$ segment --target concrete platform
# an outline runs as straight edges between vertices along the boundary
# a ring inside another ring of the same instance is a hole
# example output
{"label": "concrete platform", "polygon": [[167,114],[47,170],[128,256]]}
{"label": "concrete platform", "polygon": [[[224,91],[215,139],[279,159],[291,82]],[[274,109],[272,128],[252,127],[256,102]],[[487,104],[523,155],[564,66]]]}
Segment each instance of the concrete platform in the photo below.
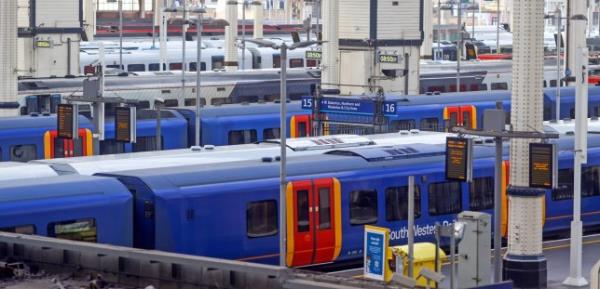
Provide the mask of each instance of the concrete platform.
{"label": "concrete platform", "polygon": [[[569,273],[570,247],[568,239],[561,240],[549,241],[544,243],[544,252],[548,262],[548,288],[558,289],[589,288],[589,286],[581,287],[574,287],[564,286],[562,283]],[[589,283],[590,271],[594,264],[600,260],[600,235],[585,236],[583,242],[583,274]],[[343,271],[329,273],[335,275],[363,279],[362,269],[352,269]],[[448,277],[442,284],[442,288],[450,288],[450,269],[449,262],[444,262],[442,271]]]}

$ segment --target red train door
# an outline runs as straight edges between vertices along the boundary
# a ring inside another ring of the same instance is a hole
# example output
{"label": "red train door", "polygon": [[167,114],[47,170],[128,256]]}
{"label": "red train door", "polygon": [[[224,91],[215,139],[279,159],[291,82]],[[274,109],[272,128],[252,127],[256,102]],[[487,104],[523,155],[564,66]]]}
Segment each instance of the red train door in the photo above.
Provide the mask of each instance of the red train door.
{"label": "red train door", "polygon": [[312,131],[311,123],[311,119],[310,115],[296,115],[291,117],[290,122],[291,129],[290,133],[290,137],[292,138],[307,137],[311,135],[311,129]]}
{"label": "red train door", "polygon": [[473,129],[477,128],[476,108],[472,105],[468,105],[464,106],[451,106],[444,108],[444,112],[443,115],[446,122],[448,131],[452,131],[452,127],[458,126]]}
{"label": "red train door", "polygon": [[321,179],[290,182],[288,186],[287,193],[287,265],[293,267],[332,262],[338,257],[341,249],[341,204],[340,185],[336,178]]}

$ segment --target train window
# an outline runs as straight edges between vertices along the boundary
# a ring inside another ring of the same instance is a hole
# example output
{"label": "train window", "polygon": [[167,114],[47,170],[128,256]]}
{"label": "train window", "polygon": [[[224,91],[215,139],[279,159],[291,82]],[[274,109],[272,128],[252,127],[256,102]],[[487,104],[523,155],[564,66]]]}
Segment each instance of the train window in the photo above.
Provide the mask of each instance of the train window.
{"label": "train window", "polygon": [[408,130],[415,129],[416,127],[416,123],[414,119],[405,119],[407,120],[402,120],[392,121],[391,126],[391,131]]}
{"label": "train window", "polygon": [[90,242],[94,243],[97,242],[97,228],[95,219],[84,219],[74,220],[59,222],[53,222],[48,225],[48,237],[54,237],[59,239],[63,239],[79,241]]}
{"label": "train window", "polygon": [[305,232],[309,231],[310,227],[309,212],[309,199],[307,190],[298,190],[297,193],[297,232]]}
{"label": "train window", "polygon": [[296,101],[301,100],[302,96],[306,94],[300,93],[292,93],[288,95],[288,100]]}
{"label": "train window", "polygon": [[547,86],[547,82],[545,79],[543,82],[543,87],[546,88]]}
{"label": "train window", "polygon": [[247,236],[252,238],[269,236],[277,234],[278,230],[277,206],[275,200],[270,200],[266,201],[252,202],[247,205],[246,215],[247,225]]}
{"label": "train window", "polygon": [[504,83],[492,83],[491,86],[491,90],[508,90],[508,84],[503,82]]}
{"label": "train window", "polygon": [[164,102],[164,106],[167,107],[176,107],[180,104],[178,104],[178,100],[176,99],[166,99]]}
{"label": "train window", "polygon": [[480,85],[478,84],[471,84],[470,87],[470,91],[479,91],[480,89]]}
{"label": "train window", "polygon": [[433,183],[429,185],[428,204],[429,202],[429,215],[432,216],[458,213],[462,211],[462,201],[461,182],[441,182],[439,183]]}
{"label": "train window", "polygon": [[254,103],[258,102],[258,96],[246,95],[248,96],[239,96],[238,99],[240,103],[244,103],[242,102],[249,103]]}
{"label": "train window", "polygon": [[10,156],[10,161],[25,162],[37,159],[37,149],[36,145],[12,145],[14,146],[10,146],[9,152]]}
{"label": "train window", "polygon": [[437,118],[425,118],[420,120],[420,130],[427,131],[439,131],[439,122]]}
{"label": "train window", "polygon": [[[160,71],[160,64],[158,63],[150,63],[148,67],[148,71]],[[166,70],[166,64],[163,64],[163,70]]]}
{"label": "train window", "polygon": [[123,66],[115,64],[111,65],[106,65],[107,68],[118,69],[119,69],[123,70]]}
{"label": "train window", "polygon": [[560,169],[558,172],[558,188],[552,190],[552,201],[568,200],[573,198],[573,180],[574,174],[573,169]]}
{"label": "train window", "polygon": [[[191,62],[189,65],[190,68],[188,69],[191,71],[196,71],[197,63],[195,62]],[[206,71],[206,64],[205,62],[201,62],[201,71]]]}
{"label": "train window", "polygon": [[471,125],[471,111],[462,111],[462,116],[463,120],[462,122],[462,126],[466,127],[470,127]]}
{"label": "train window", "polygon": [[268,128],[263,130],[263,140],[275,139],[279,139],[280,137],[280,128]]}
{"label": "train window", "polygon": [[257,141],[257,132],[254,128],[249,130],[245,130],[229,131],[228,136],[228,144],[230,145],[243,144],[253,143]]}
{"label": "train window", "polygon": [[469,202],[470,200],[470,210],[478,211],[492,209],[494,202],[494,179],[491,177],[482,177],[480,178],[474,178],[470,185]]}
{"label": "train window", "polygon": [[377,221],[378,206],[377,205],[377,194],[376,190],[362,190],[358,191],[352,191],[350,194],[350,223],[353,225],[358,225],[376,223]]}
{"label": "train window", "polygon": [[581,193],[582,197],[587,197],[600,196],[600,167],[584,167],[582,171],[582,176],[581,183],[582,191]]}
{"label": "train window", "polygon": [[316,60],[307,59],[306,62],[306,66],[309,67],[317,67],[318,65],[318,61]]}
{"label": "train window", "polygon": [[137,103],[136,108],[139,109],[145,109],[150,108],[150,102],[148,101],[141,101]]}
{"label": "train window", "polygon": [[[186,98],[184,101],[184,105],[187,106],[195,106],[196,104],[196,99],[194,98]],[[201,98],[200,100],[200,104],[203,106],[207,105],[206,104],[206,100],[205,98]]]}
{"label": "train window", "polygon": [[212,59],[212,65],[211,69],[213,70],[218,69],[223,69],[224,67],[224,56],[212,56],[211,61]]}
{"label": "train window", "polygon": [[229,99],[230,98],[212,98],[211,101],[211,105],[215,105],[216,106],[224,104],[228,104],[231,103]]}
{"label": "train window", "polygon": [[169,65],[169,69],[172,70],[182,70],[182,63],[170,63]]}
{"label": "train window", "polygon": [[281,59],[280,55],[273,55],[273,68],[280,68],[281,66]]}
{"label": "train window", "polygon": [[550,80],[550,87],[556,87],[557,85],[557,80]]}
{"label": "train window", "polygon": [[5,232],[21,234],[29,235],[33,235],[37,232],[34,225],[24,225],[22,226],[16,226],[10,227],[0,228],[0,231]]}
{"label": "train window", "polygon": [[318,228],[322,230],[331,228],[331,220],[330,197],[330,188],[320,188],[319,191],[319,224]]}
{"label": "train window", "polygon": [[488,89],[488,88],[487,84],[483,83],[478,86],[480,86],[479,90],[482,91],[487,91]]}
{"label": "train window", "polygon": [[[457,86],[454,84],[452,85],[450,85],[450,87],[449,91],[452,92],[457,92],[456,89]],[[462,84],[460,86],[460,90],[461,92],[465,92],[466,90],[466,85]]]}
{"label": "train window", "polygon": [[108,154],[113,154],[122,153],[125,151],[124,144],[113,139],[109,139],[101,141],[100,142],[100,153],[101,155]]}
{"label": "train window", "polygon": [[127,66],[129,72],[142,72],[146,71],[145,65],[143,64],[131,64]]}
{"label": "train window", "polygon": [[297,58],[295,59],[291,59],[289,60],[290,68],[295,68],[304,67],[304,60],[301,58]]}
{"label": "train window", "polygon": [[[133,152],[153,151],[158,149],[157,148],[156,137],[154,136],[149,136],[145,137],[137,137],[136,139],[136,143],[133,144]],[[164,138],[161,138],[161,144],[164,145]],[[162,145],[160,149],[161,151],[162,149]]]}
{"label": "train window", "polygon": [[427,92],[446,92],[446,87],[444,86],[430,86],[427,88]]}
{"label": "train window", "polygon": [[[387,188],[385,192],[386,210],[386,221],[393,221],[406,220],[408,217],[408,186],[404,186],[402,187],[395,187]],[[414,202],[415,208],[415,218],[419,218],[421,214],[421,210],[420,201],[421,200],[420,187],[416,185],[414,186],[415,194]]]}

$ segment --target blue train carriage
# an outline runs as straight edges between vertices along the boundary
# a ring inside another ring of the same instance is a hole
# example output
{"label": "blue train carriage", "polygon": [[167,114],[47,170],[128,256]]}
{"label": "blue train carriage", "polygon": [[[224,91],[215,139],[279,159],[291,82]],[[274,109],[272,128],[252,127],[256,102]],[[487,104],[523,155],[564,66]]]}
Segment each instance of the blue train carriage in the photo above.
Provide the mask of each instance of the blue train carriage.
{"label": "blue train carriage", "polygon": [[[470,184],[445,180],[443,164],[444,145],[415,144],[382,148],[358,148],[333,151],[325,155],[290,158],[288,168],[290,182],[287,189],[288,266],[302,266],[331,262],[355,261],[362,257],[363,225],[370,224],[392,228],[391,240],[393,245],[406,242],[407,179],[410,174],[416,176],[416,209],[417,241],[432,240],[434,222],[449,223],[463,210],[492,212],[494,180],[494,149],[485,145],[477,146],[474,181]],[[111,173],[104,175],[118,178],[132,193],[136,199],[134,222],[134,243],[135,247],[265,263],[276,263],[278,259],[278,187],[279,163],[268,159],[204,166],[189,166],[174,168],[168,171],[156,169]],[[549,191],[546,200],[546,235],[568,229],[571,192],[559,189]],[[595,138],[590,143],[590,168],[595,174],[590,173],[587,182],[594,185],[593,193],[587,194],[583,214],[586,227],[600,224],[600,216],[596,212],[600,198],[598,177],[600,158],[600,140]],[[560,140],[561,169],[569,170],[569,164],[572,160],[572,139]],[[508,163],[503,168],[503,188],[508,182]],[[503,196],[503,211],[508,213],[506,196]],[[568,180],[563,176],[561,186],[568,186]],[[502,215],[505,231],[507,217]]]}
{"label": "blue train carriage", "polygon": [[79,241],[110,244],[122,246],[132,246],[132,198],[128,190],[116,180],[107,178],[72,175],[68,176],[38,178],[30,179],[26,182],[0,181],[0,231],[39,235]]}
{"label": "blue train carriage", "polygon": [[78,155],[91,155],[90,149],[91,131],[92,126],[88,119],[83,116],[79,116],[79,140],[73,141],[63,140],[56,137],[57,133],[56,128],[57,122],[56,115],[16,117],[8,117],[0,118],[0,161],[9,161],[24,162],[35,159],[75,156]]}
{"label": "blue train carriage", "polygon": [[[203,107],[201,110],[201,143],[213,145],[228,145],[245,144],[259,142],[279,138],[280,132],[280,103],[252,103],[250,104],[235,104],[224,106],[217,106]],[[287,104],[287,118],[288,126],[287,137],[297,138],[298,137],[311,136],[309,115],[300,108],[300,102],[292,101]],[[191,146],[195,138],[195,121],[196,109],[192,107],[175,109],[185,117],[188,123],[188,137]]]}
{"label": "blue train carriage", "polygon": [[[156,140],[157,126],[157,112],[154,110],[137,110],[136,143],[131,144],[127,143],[120,143],[115,140],[115,128],[114,117],[107,117],[105,124],[105,140],[100,142],[100,150],[99,154],[111,154],[150,151],[156,150],[157,146]],[[174,149],[185,148],[189,146],[188,131],[188,121],[182,114],[175,110],[161,110],[161,149],[165,150]]]}
{"label": "blue train carriage", "polygon": [[[93,126],[89,119],[81,115],[79,117],[78,139],[74,140],[61,139],[57,137],[57,116],[45,114],[26,116],[0,118],[0,161],[26,162],[32,160],[94,155],[92,134]],[[140,111],[138,118],[137,131],[137,144],[122,144],[115,141],[115,136],[114,122],[111,117],[107,118],[105,127],[106,139],[100,142],[100,154],[156,150],[156,123],[154,111]],[[184,148],[188,146],[187,131],[187,120],[176,111],[165,111],[160,114],[164,117],[161,122],[162,132],[162,149],[168,149]]]}
{"label": "blue train carriage", "polygon": [[[259,262],[273,263],[277,261],[277,229],[278,163],[267,160],[252,161],[214,165],[209,168],[205,166],[191,166],[175,168],[167,171],[156,169],[100,174],[115,177],[122,181],[132,192],[136,199],[134,223],[136,235],[134,243],[136,247]],[[299,228],[297,232],[288,230],[290,253],[288,257],[290,266],[308,265],[335,261],[334,256],[341,255],[348,259],[356,258],[362,243],[357,241],[362,235],[362,224],[373,223],[369,215],[370,209],[365,207],[373,198],[373,190],[360,190],[370,182],[382,183],[382,175],[394,182],[399,181],[394,175],[400,164],[386,161],[390,156],[389,151],[398,151],[398,158],[409,158],[408,154],[419,157],[409,162],[420,163],[435,155],[441,157],[444,147],[440,145],[422,145],[419,151],[409,147],[369,150],[370,158],[348,157],[352,150],[340,151],[338,155],[323,155],[291,159],[288,168],[292,182],[288,188],[288,208],[294,213],[294,208],[307,209],[303,213],[289,214],[288,228]],[[324,240],[316,240],[317,249],[315,260],[306,260],[312,253],[313,244],[307,244],[303,241],[318,237]],[[308,207],[318,206],[316,200],[320,200],[321,209],[310,212],[321,212],[320,218],[314,213],[308,213]],[[350,197],[359,207],[349,209]],[[316,222],[320,222],[319,232],[313,233]],[[371,156],[383,162],[369,162]],[[384,152],[384,156],[373,156],[377,152]]]}

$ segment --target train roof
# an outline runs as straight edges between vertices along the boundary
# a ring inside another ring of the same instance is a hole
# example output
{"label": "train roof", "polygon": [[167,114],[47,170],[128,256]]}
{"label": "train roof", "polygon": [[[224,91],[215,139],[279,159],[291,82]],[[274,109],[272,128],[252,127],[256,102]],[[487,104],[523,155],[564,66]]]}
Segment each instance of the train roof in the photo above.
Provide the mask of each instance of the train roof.
{"label": "train roof", "polygon": [[[181,73],[178,71],[168,71],[164,72],[148,72],[133,74],[126,76],[106,76],[105,81],[106,91],[121,89],[137,89],[163,87],[180,87],[181,83]],[[279,81],[280,75],[278,69],[260,69],[256,70],[248,70],[232,72],[218,71],[203,71],[201,74],[203,86],[235,83],[261,82],[270,81]],[[83,80],[89,78],[81,76],[73,78],[54,78],[24,79],[19,81],[19,94],[38,94],[42,92],[54,93],[78,91],[82,91]],[[288,69],[288,80],[292,81],[306,79],[315,79],[312,73],[318,73],[314,71],[316,70],[301,68]],[[186,82],[195,84],[196,78],[196,72],[189,72],[185,74]]]}
{"label": "train roof", "polygon": [[0,181],[0,203],[5,203],[17,201],[26,201],[61,198],[95,196],[99,195],[108,196],[122,196],[128,191],[117,180],[108,178],[74,175],[67,176],[36,178],[30,179],[26,182],[4,181]]}
{"label": "train roof", "polygon": [[[29,116],[3,117],[0,117],[0,131],[5,130],[24,129],[31,128],[35,128],[56,127],[57,123],[57,119],[55,114],[51,115]],[[80,115],[79,118],[79,124],[88,126],[91,125],[88,119],[84,116]]]}
{"label": "train roof", "polygon": [[48,165],[40,164],[32,164],[16,162],[0,162],[0,181],[37,178],[57,176],[59,174]]}
{"label": "train roof", "polygon": [[[415,144],[381,147],[363,147],[334,150],[321,154],[293,157],[289,157],[287,167],[288,177],[317,175],[321,174],[350,172],[361,169],[384,169],[390,167],[397,167],[413,171],[443,165],[445,145],[441,144]],[[214,164],[209,167],[197,165],[175,167],[168,170],[160,169],[148,169],[125,171],[99,175],[113,176],[126,180],[131,178],[141,180],[156,194],[168,194],[173,190],[185,187],[234,182],[253,181],[278,178],[279,174],[279,162],[270,160],[255,160]],[[480,160],[491,159],[495,154],[494,145],[486,143],[476,145],[474,153],[474,159]],[[554,141],[559,144],[559,149],[564,152],[572,152],[573,144],[573,136],[561,136],[561,140]],[[597,148],[600,144],[600,137],[595,137],[589,140]],[[508,152],[508,144],[507,141],[504,145],[504,152]]]}
{"label": "train roof", "polygon": [[[257,160],[264,158],[274,158],[279,155],[279,140],[270,140],[264,143],[213,147],[201,150],[184,149],[155,152],[145,152],[70,158],[45,160],[36,160],[31,162],[50,165],[53,169],[62,174],[77,174],[92,175],[96,173],[124,171],[128,170],[171,167],[190,165],[203,165],[230,162],[234,162],[252,159]],[[379,146],[409,144],[418,142],[430,144],[445,144],[446,133],[425,132],[407,132],[365,136],[343,135],[291,139],[287,140],[288,156],[318,154],[328,150],[343,148],[365,146]]]}

